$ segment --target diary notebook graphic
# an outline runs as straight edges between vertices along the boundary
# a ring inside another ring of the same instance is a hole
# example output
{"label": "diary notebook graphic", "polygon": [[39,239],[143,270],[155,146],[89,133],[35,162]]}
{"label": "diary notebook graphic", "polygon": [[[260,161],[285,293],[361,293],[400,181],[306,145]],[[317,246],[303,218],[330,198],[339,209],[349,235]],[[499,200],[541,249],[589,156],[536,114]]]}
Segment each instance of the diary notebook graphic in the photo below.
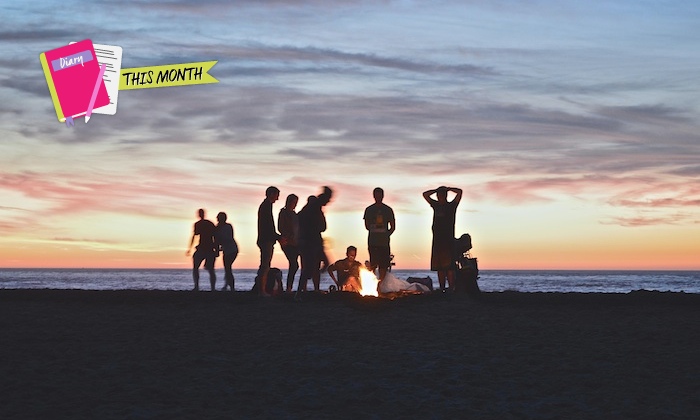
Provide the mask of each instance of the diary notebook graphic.
{"label": "diary notebook graphic", "polygon": [[[87,39],[82,41],[42,53],[40,59],[56,112],[59,121],[64,122],[73,118],[84,116],[89,108],[94,88],[100,75],[100,65],[97,60],[96,54],[91,40]],[[93,106],[96,108],[108,105],[110,101],[104,82],[100,80],[96,99]]]}

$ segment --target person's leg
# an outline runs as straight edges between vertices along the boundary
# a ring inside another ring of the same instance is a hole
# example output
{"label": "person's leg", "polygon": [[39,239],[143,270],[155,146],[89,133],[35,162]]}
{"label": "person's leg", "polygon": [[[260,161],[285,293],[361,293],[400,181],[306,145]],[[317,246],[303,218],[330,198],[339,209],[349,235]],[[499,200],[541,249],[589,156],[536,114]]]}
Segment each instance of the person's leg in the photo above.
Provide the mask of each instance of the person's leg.
{"label": "person's leg", "polygon": [[372,246],[371,245],[368,249],[369,259],[370,265],[369,269],[374,275],[376,271],[378,266],[377,260],[378,258],[377,248]]}
{"label": "person's leg", "polygon": [[327,254],[326,254],[324,245],[322,243],[320,251],[320,270],[321,272],[325,272],[330,264]]}
{"label": "person's leg", "polygon": [[314,251],[312,265],[312,279],[314,286],[314,292],[320,292],[320,267],[323,257],[323,244],[321,243],[316,246]]}
{"label": "person's leg", "polygon": [[259,294],[265,296],[269,295],[265,289],[265,285],[267,284],[267,277],[271,266],[271,262],[273,254],[274,248],[274,242],[263,243],[260,247],[261,253],[261,261],[260,266],[258,271],[259,285]]}
{"label": "person's leg", "polygon": [[445,291],[445,287],[446,279],[447,276],[445,270],[439,270],[437,271],[438,275],[439,286],[441,291]]}
{"label": "person's leg", "polygon": [[390,247],[377,247],[377,257],[379,268],[379,275],[378,279],[381,281],[385,278],[390,264]]}
{"label": "person's leg", "polygon": [[453,292],[455,291],[455,274],[454,269],[451,269],[447,270],[447,283],[450,291]]}
{"label": "person's leg", "polygon": [[304,246],[299,248],[300,252],[301,266],[301,272],[298,285],[297,292],[307,292],[307,285],[308,281],[311,277],[312,256],[312,252],[310,252],[309,245]]}
{"label": "person's leg", "polygon": [[233,283],[232,264],[236,257],[236,254],[230,254],[224,253],[223,257],[223,261],[225,274],[225,283],[221,291],[225,291],[228,286],[230,286],[232,292],[234,289]]}
{"label": "person's leg", "polygon": [[208,255],[205,260],[205,267],[209,273],[211,291],[215,291],[216,277],[215,270],[214,268],[216,256],[212,253],[212,254]]}
{"label": "person's leg", "polygon": [[287,293],[292,291],[293,287],[294,278],[299,268],[299,264],[298,262],[299,256],[299,252],[297,246],[285,246],[283,250],[287,259],[289,263],[289,267],[287,275],[286,289]]}
{"label": "person's leg", "polygon": [[361,287],[360,280],[353,276],[350,276],[347,280],[346,284],[343,286],[342,290],[345,291],[360,293]]}
{"label": "person's leg", "polygon": [[192,290],[199,291],[199,269],[204,259],[200,251],[195,251],[193,258],[193,270],[192,275],[193,273],[194,289]]}

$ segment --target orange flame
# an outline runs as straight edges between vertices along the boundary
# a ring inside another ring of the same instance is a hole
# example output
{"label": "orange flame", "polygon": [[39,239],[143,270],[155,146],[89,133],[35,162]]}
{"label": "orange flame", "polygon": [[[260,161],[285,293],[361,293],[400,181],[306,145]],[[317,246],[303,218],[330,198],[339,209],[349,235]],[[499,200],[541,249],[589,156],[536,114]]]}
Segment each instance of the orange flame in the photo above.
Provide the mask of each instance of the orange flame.
{"label": "orange flame", "polygon": [[361,287],[360,294],[363,296],[378,296],[377,288],[378,288],[379,281],[375,275],[371,272],[364,268],[360,268],[360,279]]}

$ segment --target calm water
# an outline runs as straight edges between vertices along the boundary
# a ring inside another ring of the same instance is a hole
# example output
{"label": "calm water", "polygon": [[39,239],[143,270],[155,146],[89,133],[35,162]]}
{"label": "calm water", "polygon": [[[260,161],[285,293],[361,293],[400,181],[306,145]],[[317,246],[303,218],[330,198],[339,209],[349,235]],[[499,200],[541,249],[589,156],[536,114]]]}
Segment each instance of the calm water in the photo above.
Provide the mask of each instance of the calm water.
{"label": "calm water", "polygon": [[[480,270],[479,285],[482,291],[502,291],[509,290],[525,292],[588,292],[625,293],[636,290],[671,291],[675,292],[700,293],[700,271],[547,271],[517,270]],[[132,289],[139,290],[190,290],[193,286],[191,270],[187,269],[0,269],[0,289],[65,289],[110,290]],[[257,270],[238,270],[234,272],[236,279],[236,290],[250,290]],[[430,271],[394,270],[393,272],[398,278],[405,279],[409,277],[431,277],[436,288],[437,280],[435,273]],[[201,269],[200,290],[209,289],[208,273]],[[320,288],[327,291],[332,282],[328,274],[323,274]],[[223,270],[217,270],[217,289],[223,285]],[[309,289],[313,287],[309,281]]]}

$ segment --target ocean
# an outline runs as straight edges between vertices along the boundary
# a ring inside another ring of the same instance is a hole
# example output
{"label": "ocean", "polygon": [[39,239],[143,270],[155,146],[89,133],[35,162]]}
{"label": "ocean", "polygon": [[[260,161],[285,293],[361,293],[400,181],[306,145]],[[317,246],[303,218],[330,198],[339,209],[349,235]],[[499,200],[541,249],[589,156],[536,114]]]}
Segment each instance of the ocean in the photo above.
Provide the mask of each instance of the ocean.
{"label": "ocean", "polygon": [[[478,282],[480,289],[487,292],[509,291],[534,292],[626,293],[639,290],[700,293],[700,271],[627,271],[525,270],[481,270]],[[192,269],[22,269],[0,268],[0,289],[67,289],[102,290],[191,290],[193,286]],[[250,269],[234,270],[236,291],[246,291],[252,288],[256,270]],[[392,274],[401,279],[430,276],[436,289],[438,285],[436,273],[430,271],[410,270],[394,270]],[[205,270],[200,269],[200,290],[209,290],[209,278]],[[324,273],[321,280],[321,290],[328,290],[333,283],[328,274]],[[223,286],[224,270],[217,270],[217,290]],[[309,281],[309,291],[314,288]]]}

